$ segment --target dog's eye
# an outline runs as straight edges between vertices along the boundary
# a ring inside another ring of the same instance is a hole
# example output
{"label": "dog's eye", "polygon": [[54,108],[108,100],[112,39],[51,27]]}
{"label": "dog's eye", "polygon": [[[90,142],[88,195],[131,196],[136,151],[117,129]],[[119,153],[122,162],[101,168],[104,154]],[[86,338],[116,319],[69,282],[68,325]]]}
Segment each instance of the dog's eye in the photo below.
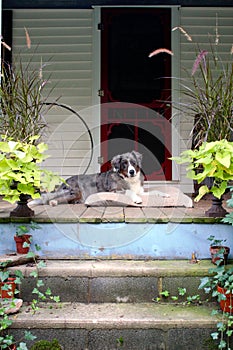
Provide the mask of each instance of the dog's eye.
{"label": "dog's eye", "polygon": [[129,162],[131,163],[131,165],[135,167],[136,166],[136,162],[134,161]]}
{"label": "dog's eye", "polygon": [[128,166],[128,162],[127,161],[123,161],[122,164],[122,169],[127,169]]}

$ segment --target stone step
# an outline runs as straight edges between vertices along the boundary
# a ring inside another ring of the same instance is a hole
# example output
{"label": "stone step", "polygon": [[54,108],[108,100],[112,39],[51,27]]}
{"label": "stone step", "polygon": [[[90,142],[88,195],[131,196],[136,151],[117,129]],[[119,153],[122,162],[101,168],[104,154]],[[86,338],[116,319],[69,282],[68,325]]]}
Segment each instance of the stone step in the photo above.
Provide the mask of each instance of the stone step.
{"label": "stone step", "polygon": [[[208,269],[214,265],[208,260],[203,260],[193,265],[189,260],[160,261],[110,260],[89,260],[85,261],[81,260],[47,260],[46,267],[41,269],[39,274],[45,284],[45,288],[50,287],[54,295],[59,295],[62,302],[103,303],[116,303],[123,302],[130,303],[149,302],[154,298],[158,296],[160,292],[167,290],[174,296],[178,296],[178,288],[186,288],[187,292],[185,296],[200,294],[202,299],[206,299],[206,294],[198,289],[200,282],[200,278],[208,275]],[[35,270],[35,266],[30,264],[17,267],[13,267],[12,270],[19,269],[24,273],[25,277],[20,288],[20,297],[25,301],[31,301],[34,296],[31,292],[35,286],[35,279],[29,276],[31,272]]]}
{"label": "stone step", "polygon": [[[216,323],[219,316],[211,316],[212,304],[197,306],[188,305],[147,303],[104,303],[92,304],[76,303],[62,303],[59,307],[57,304],[50,307],[44,304],[34,315],[28,306],[23,306],[20,313],[14,316],[14,322],[11,331],[17,339],[21,338],[25,330],[30,329],[30,331],[40,339],[45,339],[49,340],[57,338],[65,350],[115,350],[119,349],[126,350],[201,350],[213,348],[209,347],[212,342],[210,334],[216,330]],[[30,342],[26,344],[31,346]]]}

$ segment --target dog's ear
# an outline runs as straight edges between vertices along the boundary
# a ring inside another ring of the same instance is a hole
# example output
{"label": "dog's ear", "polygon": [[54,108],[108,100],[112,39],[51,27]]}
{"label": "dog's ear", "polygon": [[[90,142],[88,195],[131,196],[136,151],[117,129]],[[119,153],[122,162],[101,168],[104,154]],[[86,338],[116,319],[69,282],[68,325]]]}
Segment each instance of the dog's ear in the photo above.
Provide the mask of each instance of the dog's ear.
{"label": "dog's ear", "polygon": [[120,171],[121,156],[119,155],[115,156],[112,158],[111,164],[113,169],[113,170],[117,172]]}
{"label": "dog's ear", "polygon": [[140,154],[140,153],[136,151],[133,151],[131,152],[132,154],[135,158],[137,162],[137,163],[141,169],[142,163],[142,154]]}

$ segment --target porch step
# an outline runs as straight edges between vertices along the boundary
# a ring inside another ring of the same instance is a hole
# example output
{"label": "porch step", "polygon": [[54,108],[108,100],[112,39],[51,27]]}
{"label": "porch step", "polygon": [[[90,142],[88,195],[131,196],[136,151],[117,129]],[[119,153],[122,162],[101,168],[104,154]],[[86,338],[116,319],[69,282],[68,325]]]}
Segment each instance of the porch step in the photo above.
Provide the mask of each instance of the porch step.
{"label": "porch step", "polygon": [[[54,295],[59,295],[62,303],[56,304],[43,304],[37,312],[33,314],[29,303],[34,295],[31,292],[35,285],[35,279],[28,276],[36,268],[30,264],[19,267],[12,267],[11,270],[20,269],[26,277],[20,289],[21,295],[24,302],[21,312],[14,316],[12,331],[16,339],[21,338],[25,330],[29,328],[40,339],[50,339],[57,338],[66,350],[133,350],[202,350],[214,348],[210,334],[216,330],[216,323],[219,316],[211,316],[211,310],[219,307],[214,301],[206,303],[206,295],[198,289],[200,278],[208,275],[209,268],[213,266],[209,260],[202,260],[194,264],[187,260],[162,261],[112,260],[48,260],[45,268],[40,269],[40,276],[45,283],[45,288],[50,287]],[[175,302],[168,298],[158,303],[154,301],[161,291],[169,290],[171,296],[178,296],[178,287],[186,288],[187,292],[185,296],[180,298]],[[187,295],[201,295],[202,303],[187,305]],[[32,345],[27,342],[28,347]]]}
{"label": "porch step", "polygon": [[[57,338],[65,350],[115,350],[119,349],[126,350],[199,350],[214,348],[210,346],[212,342],[210,335],[216,328],[217,316],[210,316],[211,310],[210,306],[189,306],[148,303],[103,303],[99,304],[69,303],[62,303],[62,306],[43,307],[34,314],[25,305],[14,320],[12,331],[16,339],[21,338],[25,330],[29,328],[34,335],[37,335],[38,339],[50,339]],[[30,342],[26,343],[31,346]]]}
{"label": "porch step", "polygon": [[[200,278],[208,275],[209,268],[213,266],[209,260],[203,260],[193,265],[189,260],[159,261],[155,260],[147,261],[123,260],[90,260],[86,261],[80,260],[48,260],[45,268],[40,269],[39,277],[43,279],[45,284],[45,288],[50,287],[54,295],[59,295],[62,302],[101,303],[115,303],[124,302],[128,303],[151,302],[152,299],[158,296],[160,292],[167,290],[174,296],[178,296],[178,288],[186,288],[187,292],[184,298],[190,295],[200,294],[202,300],[206,299],[206,294],[198,289],[200,282]],[[19,269],[23,272],[25,278],[20,288],[20,294],[24,301],[31,301],[34,296],[31,292],[35,286],[35,279],[29,276],[31,272],[35,270],[35,266],[28,265],[11,268],[12,270]]]}

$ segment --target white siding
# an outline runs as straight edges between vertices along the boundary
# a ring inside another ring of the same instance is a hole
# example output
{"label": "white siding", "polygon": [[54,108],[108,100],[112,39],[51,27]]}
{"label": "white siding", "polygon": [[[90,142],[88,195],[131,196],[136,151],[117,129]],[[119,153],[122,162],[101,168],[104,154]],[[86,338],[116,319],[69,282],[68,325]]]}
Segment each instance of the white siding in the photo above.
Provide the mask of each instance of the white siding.
{"label": "white siding", "polygon": [[[233,43],[233,28],[232,24],[233,12],[233,8],[189,8],[180,8],[180,25],[192,38],[192,42],[188,41],[184,35],[180,33],[180,59],[181,79],[187,79],[184,69],[191,72],[196,55],[197,43],[201,49],[209,50],[209,42],[210,36],[215,39],[216,21],[216,16],[217,14],[219,40],[219,44],[217,49],[223,61],[232,62],[232,55],[229,54]],[[186,144],[189,148],[191,144],[190,132],[192,128],[193,122],[192,118],[189,116],[180,114],[180,129],[181,137],[184,141],[183,145]],[[185,166],[181,167],[181,175],[182,189],[186,192],[190,192],[190,181],[187,180]]]}
{"label": "white siding", "polygon": [[[53,91],[50,93],[49,102],[59,97],[58,103],[67,105],[77,112],[81,111],[80,113],[88,125],[91,125],[89,113],[82,112],[83,109],[92,105],[92,28],[93,23],[92,18],[92,10],[15,10],[13,13],[13,45],[15,49],[14,53],[20,51],[22,56],[26,58],[31,53],[34,62],[40,66],[40,62],[47,63],[43,72],[45,78],[49,77],[49,90],[54,87]],[[49,133],[46,139],[49,145],[49,152],[50,158],[45,162],[45,166],[50,169],[57,172],[65,177],[82,172],[86,169],[90,156],[89,152],[91,144],[86,128],[76,115],[65,109],[60,107],[53,107],[46,117],[49,124]],[[33,45],[29,51],[26,47],[25,31],[24,26],[28,31]]]}

